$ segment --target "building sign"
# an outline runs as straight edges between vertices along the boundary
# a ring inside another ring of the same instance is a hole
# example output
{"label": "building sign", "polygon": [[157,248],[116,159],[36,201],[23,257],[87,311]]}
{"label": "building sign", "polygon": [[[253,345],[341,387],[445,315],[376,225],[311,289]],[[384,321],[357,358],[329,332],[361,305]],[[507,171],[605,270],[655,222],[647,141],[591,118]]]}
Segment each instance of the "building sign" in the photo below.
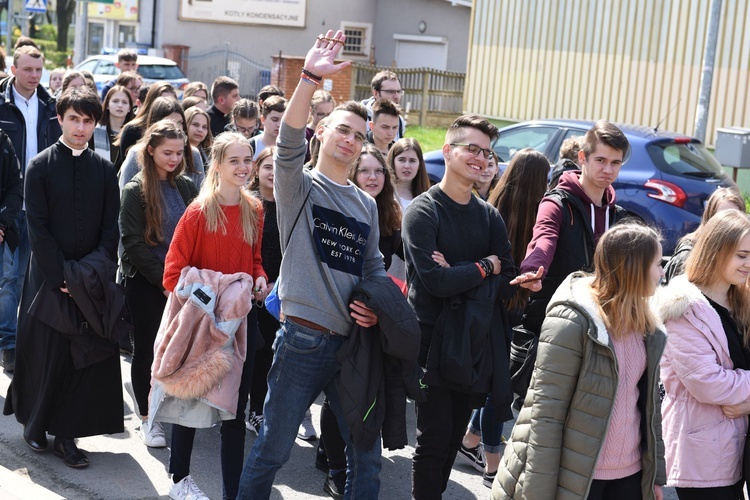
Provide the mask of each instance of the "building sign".
{"label": "building sign", "polygon": [[111,3],[88,2],[88,17],[91,19],[108,19],[120,21],[129,21],[138,22],[138,10],[139,0],[115,0]]}
{"label": "building sign", "polygon": [[296,27],[305,27],[307,0],[180,0],[180,12],[179,19],[187,21],[266,25]]}

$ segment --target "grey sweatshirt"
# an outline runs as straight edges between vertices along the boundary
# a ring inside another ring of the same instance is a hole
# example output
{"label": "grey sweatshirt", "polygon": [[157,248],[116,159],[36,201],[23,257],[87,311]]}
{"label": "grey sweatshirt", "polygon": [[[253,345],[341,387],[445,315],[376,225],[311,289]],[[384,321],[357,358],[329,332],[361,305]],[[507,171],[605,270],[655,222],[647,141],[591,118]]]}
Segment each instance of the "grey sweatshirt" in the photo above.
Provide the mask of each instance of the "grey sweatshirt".
{"label": "grey sweatshirt", "polygon": [[[282,122],[277,143],[274,178],[274,193],[277,204],[277,217],[283,254],[278,291],[282,304],[282,314],[304,318],[342,335],[348,335],[353,324],[348,304],[352,291],[361,279],[378,275],[385,276],[383,258],[378,248],[379,236],[378,214],[375,200],[348,181],[347,186],[335,183],[315,169],[311,173],[303,168],[306,149],[304,128],[295,129]],[[292,233],[292,228],[301,208],[302,211]],[[309,191],[305,207],[301,207]]]}

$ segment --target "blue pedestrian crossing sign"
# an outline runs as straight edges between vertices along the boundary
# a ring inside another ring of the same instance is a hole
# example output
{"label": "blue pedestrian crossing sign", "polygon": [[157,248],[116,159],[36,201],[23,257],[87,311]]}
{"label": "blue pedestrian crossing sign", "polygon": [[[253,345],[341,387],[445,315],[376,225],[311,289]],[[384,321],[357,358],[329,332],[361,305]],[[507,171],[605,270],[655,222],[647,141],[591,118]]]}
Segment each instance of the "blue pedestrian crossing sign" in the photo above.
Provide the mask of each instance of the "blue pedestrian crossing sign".
{"label": "blue pedestrian crossing sign", "polygon": [[47,0],[26,0],[24,5],[24,9],[29,12],[42,13],[47,12]]}

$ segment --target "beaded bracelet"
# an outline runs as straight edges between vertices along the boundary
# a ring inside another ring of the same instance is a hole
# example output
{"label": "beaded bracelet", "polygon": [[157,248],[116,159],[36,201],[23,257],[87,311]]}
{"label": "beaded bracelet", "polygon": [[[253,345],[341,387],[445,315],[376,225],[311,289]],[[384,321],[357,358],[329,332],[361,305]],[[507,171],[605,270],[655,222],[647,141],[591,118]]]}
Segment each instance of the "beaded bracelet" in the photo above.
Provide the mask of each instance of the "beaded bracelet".
{"label": "beaded bracelet", "polygon": [[322,77],[313,73],[307,69],[303,68],[302,73],[318,83],[322,82]]}

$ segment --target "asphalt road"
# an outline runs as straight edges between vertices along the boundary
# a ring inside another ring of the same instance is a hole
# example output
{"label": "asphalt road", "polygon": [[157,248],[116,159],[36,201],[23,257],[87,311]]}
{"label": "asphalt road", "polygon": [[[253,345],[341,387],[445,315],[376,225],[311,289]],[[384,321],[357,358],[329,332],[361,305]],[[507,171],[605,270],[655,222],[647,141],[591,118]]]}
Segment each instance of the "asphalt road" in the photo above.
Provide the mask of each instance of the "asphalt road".
{"label": "asphalt road", "polygon": [[[139,421],[134,414],[130,397],[123,389],[124,398],[125,432],[121,434],[81,438],[77,445],[88,454],[91,464],[87,469],[77,470],[69,468],[49,451],[39,454],[29,449],[22,439],[22,427],[13,416],[0,416],[0,500],[28,499],[39,500],[65,499],[99,500],[167,499],[170,480],[167,471],[168,449],[151,449],[144,446],[136,431]],[[330,498],[322,490],[325,475],[314,467],[316,441],[307,442],[297,439],[290,460],[276,476],[272,499],[293,499]],[[411,458],[415,441],[415,416],[413,403],[407,409],[407,425],[410,447],[394,452],[383,451],[380,498],[391,500],[410,499]],[[222,499],[222,490],[219,447],[219,428],[197,430],[193,453],[191,473],[199,487],[212,499]],[[442,498],[464,500],[489,497],[489,489],[483,485],[481,475],[459,458],[454,466],[449,485]],[[9,374],[0,371],[0,407],[2,407],[10,380]],[[130,379],[130,358],[121,357],[123,383]],[[321,397],[313,406],[313,421],[318,432]],[[244,451],[249,452],[256,436],[248,431]],[[674,489],[665,489],[665,500],[677,500]],[[508,437],[512,423],[508,423],[503,434]],[[165,426],[169,445],[169,426]]]}
{"label": "asphalt road", "polygon": [[[81,438],[77,445],[88,454],[91,464],[87,469],[77,470],[69,468],[49,451],[38,454],[29,449],[22,439],[22,427],[13,416],[0,417],[0,498],[6,499],[12,498],[41,500],[48,498],[124,500],[167,498],[170,481],[167,471],[168,449],[148,449],[141,441],[136,430],[139,423],[132,410],[132,401],[124,391],[125,432],[121,434]],[[271,499],[288,499],[330,498],[322,490],[325,475],[314,467],[316,441],[309,443],[297,439],[289,462],[278,473]],[[212,499],[222,499],[218,428],[197,430],[191,472],[198,486]],[[380,499],[410,499],[411,456],[413,452],[415,422],[413,404],[407,408],[410,447],[396,452],[383,452]],[[444,499],[489,498],[489,489],[483,486],[481,475],[469,466],[457,461]],[[3,403],[11,377],[3,371],[0,375],[0,407]],[[314,427],[319,430],[319,414],[322,397],[313,406]],[[128,359],[122,358],[123,381],[129,380],[130,363]],[[246,438],[246,454],[250,449],[256,436],[248,431]],[[41,486],[53,494],[47,497],[33,485]]]}

